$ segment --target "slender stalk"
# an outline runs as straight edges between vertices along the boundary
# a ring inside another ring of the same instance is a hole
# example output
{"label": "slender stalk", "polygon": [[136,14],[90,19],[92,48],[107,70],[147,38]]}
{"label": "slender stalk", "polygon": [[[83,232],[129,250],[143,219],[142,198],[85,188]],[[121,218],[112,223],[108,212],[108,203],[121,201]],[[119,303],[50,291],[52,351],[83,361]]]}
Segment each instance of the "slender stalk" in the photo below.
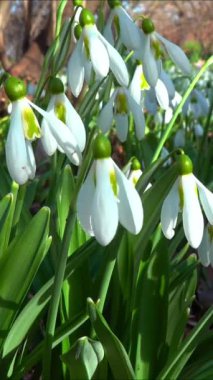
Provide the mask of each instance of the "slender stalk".
{"label": "slender stalk", "polygon": [[206,62],[195,77],[186,91],[184,95],[173,116],[173,117],[168,126],[165,130],[161,138],[156,150],[152,159],[152,162],[156,161],[159,156],[164,145],[171,132],[175,122],[180,112],[181,112],[182,108],[186,101],[188,97],[194,88],[196,84],[200,78],[203,74],[213,62],[213,56],[211,56]]}

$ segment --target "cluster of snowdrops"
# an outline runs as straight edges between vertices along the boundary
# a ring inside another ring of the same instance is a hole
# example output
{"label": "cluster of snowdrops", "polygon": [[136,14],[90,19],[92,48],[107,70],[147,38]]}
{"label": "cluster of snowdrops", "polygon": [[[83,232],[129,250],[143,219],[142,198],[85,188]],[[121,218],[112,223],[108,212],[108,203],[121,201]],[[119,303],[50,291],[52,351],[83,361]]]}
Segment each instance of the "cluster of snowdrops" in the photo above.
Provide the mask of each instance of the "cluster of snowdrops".
{"label": "cluster of snowdrops", "polygon": [[[125,228],[133,234],[138,234],[143,226],[143,207],[136,185],[142,173],[142,163],[134,157],[128,164],[124,173],[111,158],[112,150],[107,134],[115,124],[117,136],[121,143],[127,141],[130,119],[130,114],[134,122],[135,135],[138,140],[142,140],[146,132],[144,112],[145,108],[157,118],[162,116],[157,111],[159,105],[165,112],[165,123],[169,122],[176,107],[181,100],[170,77],[164,70],[162,58],[167,54],[184,75],[190,78],[192,71],[190,63],[182,49],[156,32],[154,24],[150,18],[143,17],[139,26],[131,19],[122,6],[120,0],[108,1],[110,8],[110,14],[102,35],[97,28],[94,15],[77,1],[73,26],[73,39],[76,44],[68,62],[67,77],[69,88],[74,96],[78,97],[81,92],[85,81],[88,85],[92,79],[101,84],[103,79],[111,72],[113,76],[114,86],[108,102],[100,107],[93,144],[93,161],[77,196],[77,216],[83,228],[90,236],[94,236],[101,245],[108,245],[115,236],[119,222]],[[46,154],[51,156],[58,150],[66,155],[72,164],[78,166],[82,164],[87,138],[83,121],[65,94],[63,82],[55,77],[50,79],[48,90],[51,94],[47,110],[42,109],[27,98],[27,90],[23,81],[14,77],[8,77],[4,84],[5,91],[12,104],[11,119],[6,144],[6,161],[11,178],[21,186],[36,176],[36,164],[32,144],[33,140],[40,139]],[[191,247],[197,248],[203,265],[213,265],[213,194],[193,175],[193,166],[189,157],[182,152],[178,157],[179,175],[164,201],[161,212],[161,225],[163,233],[168,239],[172,239],[175,233],[179,212],[182,212],[183,226],[186,238]],[[185,113],[190,106],[197,120],[200,114],[208,112],[208,102],[197,89],[191,95],[197,102],[185,103]],[[123,49],[130,53],[130,59],[134,69],[133,75],[129,76],[128,65],[119,52]],[[179,147],[184,145],[185,132],[179,130],[175,138],[175,146]],[[202,134],[202,127],[196,122],[194,128],[198,136]],[[34,110],[42,116],[40,126]],[[205,224],[202,209],[207,219]]]}

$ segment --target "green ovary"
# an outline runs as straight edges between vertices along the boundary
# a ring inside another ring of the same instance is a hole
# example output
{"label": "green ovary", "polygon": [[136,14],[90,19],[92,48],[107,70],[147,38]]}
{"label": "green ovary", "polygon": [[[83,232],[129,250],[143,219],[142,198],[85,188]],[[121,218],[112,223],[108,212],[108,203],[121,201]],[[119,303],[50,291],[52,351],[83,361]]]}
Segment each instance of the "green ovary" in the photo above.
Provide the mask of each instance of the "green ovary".
{"label": "green ovary", "polygon": [[66,124],[66,109],[63,103],[59,102],[58,101],[55,105],[54,110],[56,115],[58,119],[62,121],[62,122]]}
{"label": "green ovary", "polygon": [[26,139],[31,141],[41,137],[41,131],[37,120],[32,110],[28,107],[23,110],[22,115],[24,126],[24,134]]}

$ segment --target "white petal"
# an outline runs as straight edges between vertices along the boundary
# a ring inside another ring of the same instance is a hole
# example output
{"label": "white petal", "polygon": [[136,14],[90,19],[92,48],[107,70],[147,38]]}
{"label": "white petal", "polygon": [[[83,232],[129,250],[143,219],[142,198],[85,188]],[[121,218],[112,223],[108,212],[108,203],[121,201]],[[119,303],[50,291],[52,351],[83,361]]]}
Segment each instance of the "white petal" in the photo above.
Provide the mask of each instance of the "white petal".
{"label": "white petal", "polygon": [[110,172],[113,171],[113,167],[111,163],[111,159],[101,159],[96,161],[96,188],[92,206],[92,218],[91,218],[94,234],[97,240],[101,245],[105,246],[110,243],[115,236],[118,224],[118,208],[116,199],[114,195],[110,181]]}
{"label": "white petal", "polygon": [[129,80],[129,75],[124,61],[121,56],[114,47],[110,45],[104,37],[98,32],[99,34],[99,38],[103,43],[108,52],[110,64],[110,68],[119,84],[122,86],[128,86]]}
{"label": "white petal", "polygon": [[126,114],[120,114],[118,113],[114,115],[116,129],[118,138],[122,142],[126,141],[128,132],[128,124],[129,126],[128,119],[128,115]]}
{"label": "white petal", "polygon": [[198,254],[202,265],[207,266],[210,264],[211,250],[211,246],[213,246],[213,243],[210,238],[208,230],[208,225],[207,225],[204,230],[204,232],[202,240],[200,245],[198,248]]}
{"label": "white petal", "polygon": [[82,60],[83,48],[83,41],[82,36],[81,36],[76,45],[68,62],[68,68],[67,72],[68,82],[69,85],[71,90],[75,97],[78,97],[82,89],[84,81],[84,68]]}
{"label": "white petal", "polygon": [[115,97],[117,93],[117,91],[116,89],[106,105],[103,107],[100,113],[97,121],[97,125],[99,126],[103,133],[106,133],[110,128],[112,124],[113,120],[113,108]]}
{"label": "white petal", "polygon": [[74,108],[69,100],[66,96],[67,95],[63,94],[66,110],[66,124],[75,138],[79,147],[81,152],[84,150],[86,142],[86,135],[85,128],[80,116],[79,115]]}
{"label": "white petal", "polygon": [[137,191],[131,181],[130,182],[114,162],[113,164],[115,168],[117,181],[118,182],[119,190],[118,196],[119,200],[118,206],[119,214],[119,220],[123,227],[133,234],[138,234],[142,228],[143,220],[143,209],[141,200],[139,195]]}
{"label": "white petal", "polygon": [[207,99],[205,97],[201,91],[194,89],[193,93],[196,95],[198,103],[199,103],[201,110],[201,112],[202,116],[206,116],[208,114],[209,106]]}
{"label": "white petal", "polygon": [[165,124],[167,124],[171,121],[173,114],[173,109],[170,107],[168,107],[165,112],[165,118],[164,116]]}
{"label": "white petal", "polygon": [[185,131],[182,129],[181,129],[177,131],[174,138],[174,147],[184,147],[185,145]]}
{"label": "white petal", "polygon": [[113,46],[114,46],[114,39],[112,31],[112,22],[114,17],[113,13],[110,13],[110,15],[104,28],[103,35],[106,40]]}
{"label": "white petal", "polygon": [[84,37],[88,40],[89,46],[90,57],[91,59],[92,65],[96,74],[100,77],[104,78],[108,73],[109,69],[109,57],[106,49],[104,45],[100,39],[99,40],[99,35],[97,29],[95,25],[89,25],[84,27],[83,31]]}
{"label": "white petal", "polygon": [[160,78],[164,83],[167,89],[168,93],[170,99],[173,99],[175,95],[175,88],[173,83],[171,79],[167,73],[163,70],[161,70]]}
{"label": "white petal", "polygon": [[186,237],[190,245],[194,248],[198,248],[201,242],[203,234],[204,224],[203,216],[199,202],[196,182],[194,176],[191,174],[181,176],[181,181],[183,193],[183,226]]}
{"label": "white petal", "polygon": [[140,63],[139,65],[137,65],[131,82],[129,87],[129,91],[132,98],[139,104],[141,103],[141,99],[142,95],[141,90],[141,78],[143,73],[142,66]]}
{"label": "white petal", "polygon": [[213,225],[213,193],[206,188],[198,179],[194,177],[198,187],[199,194],[200,200],[206,216],[210,224]]}
{"label": "white petal", "polygon": [[85,181],[82,185],[78,195],[77,202],[77,214],[81,224],[83,228],[90,236],[94,236],[94,234],[91,222],[92,207],[94,195],[95,193],[95,165],[93,164],[87,176]]}
{"label": "white petal", "polygon": [[82,59],[84,67],[85,80],[88,85],[89,85],[92,77],[93,69],[92,62],[86,58],[85,54],[84,54]]}
{"label": "white petal", "polygon": [[57,143],[51,132],[48,124],[46,120],[43,118],[41,125],[41,132],[42,130],[41,140],[43,148],[47,155],[50,156],[54,154],[57,149]]}
{"label": "white petal", "polygon": [[24,135],[22,119],[22,101],[13,102],[12,109],[10,126],[5,147],[6,151],[6,161],[9,173],[12,178],[16,182],[21,185],[28,181],[30,171],[32,170],[29,167],[28,156],[26,148],[26,143]]}
{"label": "white petal", "polygon": [[204,132],[204,130],[202,126],[198,123],[197,122],[194,126],[194,128],[195,136],[198,137],[198,138],[203,136]]}
{"label": "white petal", "polygon": [[136,25],[121,5],[117,7],[116,7],[111,11],[116,15],[117,15],[119,19],[120,32],[120,36],[121,42],[128,48],[126,49],[133,50],[138,49],[140,46],[140,38],[138,28]]}
{"label": "white petal", "polygon": [[163,110],[166,110],[169,106],[169,99],[168,92],[166,87],[161,79],[158,79],[155,87],[155,91],[158,102],[160,106]]}
{"label": "white petal", "polygon": [[53,110],[49,112],[47,112],[43,110],[39,107],[30,101],[28,99],[28,103],[40,113],[45,119],[49,125],[50,132],[51,132],[57,143],[59,149],[60,147],[62,151],[64,151],[67,156],[71,162],[75,165],[80,165],[82,157],[79,147],[75,138],[67,126],[60,120],[56,117]]}
{"label": "white petal", "polygon": [[136,135],[137,139],[140,140],[144,137],[145,131],[145,122],[144,115],[142,109],[142,108],[131,96],[128,91],[127,89],[126,91],[129,108],[131,111],[134,119]]}
{"label": "white petal", "polygon": [[36,164],[31,142],[26,140],[26,149],[28,160],[28,171],[29,169],[28,175],[30,179],[33,179],[35,177],[36,169]]}
{"label": "white petal", "polygon": [[157,38],[163,43],[170,57],[175,64],[187,75],[191,75],[192,71],[191,65],[187,57],[181,48],[175,44],[169,41],[165,38],[160,35],[161,34],[156,33]]}
{"label": "white petal", "polygon": [[150,39],[150,35],[146,35],[148,36],[145,36],[144,48],[142,56],[143,71],[145,76],[145,78],[150,85],[150,86],[154,87],[156,86],[159,75],[157,66],[156,61],[154,57],[153,53],[151,49],[150,43],[151,43]]}
{"label": "white petal", "polygon": [[179,207],[178,186],[179,180],[177,179],[173,185],[163,203],[161,211],[161,224],[162,230],[167,239],[172,239],[175,233],[175,229],[177,222]]}

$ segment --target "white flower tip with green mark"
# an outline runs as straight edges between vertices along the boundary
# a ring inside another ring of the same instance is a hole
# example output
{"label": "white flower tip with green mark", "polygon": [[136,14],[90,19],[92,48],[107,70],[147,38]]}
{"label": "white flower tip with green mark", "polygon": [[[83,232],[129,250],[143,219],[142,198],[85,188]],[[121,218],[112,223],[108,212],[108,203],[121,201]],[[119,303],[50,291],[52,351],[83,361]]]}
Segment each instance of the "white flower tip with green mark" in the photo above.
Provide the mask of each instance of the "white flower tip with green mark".
{"label": "white flower tip with green mark", "polygon": [[77,211],[78,217],[83,227],[89,235],[94,236],[99,243],[104,246],[110,243],[116,234],[118,223],[119,222],[129,231],[134,234],[137,234],[141,230],[143,221],[143,210],[141,200],[134,186],[125,176],[115,164],[110,157],[95,160],[84,183],[81,188],[78,196],[77,205]]}

